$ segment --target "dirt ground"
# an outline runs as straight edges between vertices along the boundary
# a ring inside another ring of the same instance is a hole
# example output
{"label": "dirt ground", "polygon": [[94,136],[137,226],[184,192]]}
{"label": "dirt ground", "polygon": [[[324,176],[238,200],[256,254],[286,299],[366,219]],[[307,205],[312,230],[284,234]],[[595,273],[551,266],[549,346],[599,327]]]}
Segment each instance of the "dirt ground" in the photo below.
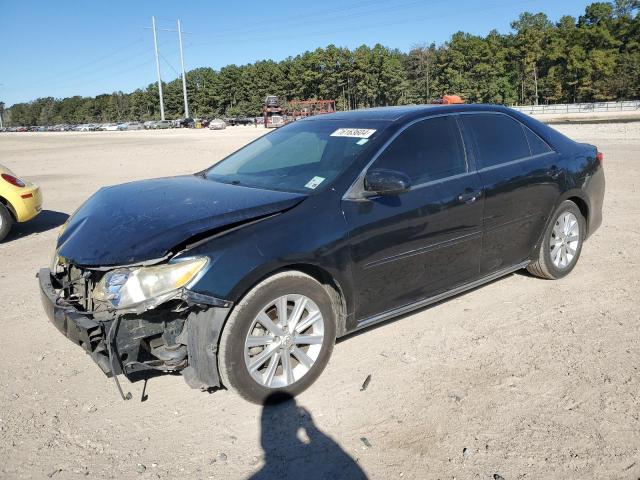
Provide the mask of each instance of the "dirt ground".
{"label": "dirt ground", "polygon": [[[579,264],[569,278],[549,282],[518,273],[442,303],[339,341],[329,365],[319,381],[297,399],[297,404],[263,408],[245,402],[223,389],[209,394],[189,389],[180,376],[151,378],[143,394],[143,382],[123,384],[135,398],[123,403],[114,387],[87,355],[50,325],[41,308],[35,272],[50,262],[58,227],[90,194],[105,184],[198,171],[265,131],[240,126],[223,131],[193,130],[127,132],[0,134],[0,162],[42,186],[46,208],[38,219],[20,226],[0,247],[0,478],[225,478],[359,478],[363,471],[369,478],[507,479],[636,479],[640,477],[640,271],[640,123],[556,126],[574,139],[597,144],[604,153],[607,188],[603,225],[584,247]],[[367,389],[360,390],[368,374],[372,376]]]}

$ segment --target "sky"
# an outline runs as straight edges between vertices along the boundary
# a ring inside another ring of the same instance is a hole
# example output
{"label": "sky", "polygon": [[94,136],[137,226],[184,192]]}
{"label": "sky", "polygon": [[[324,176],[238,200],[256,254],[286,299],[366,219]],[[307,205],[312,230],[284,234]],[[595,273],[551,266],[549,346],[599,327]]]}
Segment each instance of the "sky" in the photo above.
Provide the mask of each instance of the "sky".
{"label": "sky", "polygon": [[180,65],[177,33],[176,20],[181,19],[183,34],[185,65],[186,70],[204,66],[218,69],[229,64],[244,64],[264,59],[278,60],[330,44],[351,48],[378,43],[405,51],[418,43],[443,43],[457,30],[485,36],[493,28],[502,33],[510,32],[510,24],[522,11],[545,12],[553,22],[565,15],[579,16],[590,1],[569,0],[326,0],[319,2],[288,0],[255,1],[205,0],[0,0],[0,98],[7,106],[45,96],[60,98],[76,95],[91,96],[120,90],[126,92],[145,87],[157,79],[150,16],[156,15],[162,81],[171,81],[179,75]]}

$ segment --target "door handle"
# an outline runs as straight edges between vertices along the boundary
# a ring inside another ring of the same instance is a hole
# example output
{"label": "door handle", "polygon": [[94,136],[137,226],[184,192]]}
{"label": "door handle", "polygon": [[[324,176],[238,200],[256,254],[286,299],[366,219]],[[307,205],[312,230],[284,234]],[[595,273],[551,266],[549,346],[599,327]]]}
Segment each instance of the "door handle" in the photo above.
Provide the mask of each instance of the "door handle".
{"label": "door handle", "polygon": [[470,189],[466,189],[465,192],[459,195],[458,198],[459,201],[465,203],[470,204],[474,203],[481,194],[481,191],[473,191]]}
{"label": "door handle", "polygon": [[553,179],[557,179],[563,172],[563,170],[558,168],[558,167],[554,165],[550,167],[551,168],[547,171],[547,175],[551,177]]}

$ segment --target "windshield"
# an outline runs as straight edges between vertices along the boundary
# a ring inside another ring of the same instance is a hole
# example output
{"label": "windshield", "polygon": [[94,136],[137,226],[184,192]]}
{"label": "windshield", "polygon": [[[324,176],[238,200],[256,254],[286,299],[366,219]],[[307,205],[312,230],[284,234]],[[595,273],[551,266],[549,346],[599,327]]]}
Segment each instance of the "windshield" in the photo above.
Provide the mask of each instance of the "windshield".
{"label": "windshield", "polygon": [[342,123],[330,121],[300,121],[273,132],[257,140],[231,155],[208,170],[205,174],[206,178],[222,182],[267,189],[309,193],[324,189],[346,168],[355,160],[375,134],[376,130],[368,129],[340,128]]}

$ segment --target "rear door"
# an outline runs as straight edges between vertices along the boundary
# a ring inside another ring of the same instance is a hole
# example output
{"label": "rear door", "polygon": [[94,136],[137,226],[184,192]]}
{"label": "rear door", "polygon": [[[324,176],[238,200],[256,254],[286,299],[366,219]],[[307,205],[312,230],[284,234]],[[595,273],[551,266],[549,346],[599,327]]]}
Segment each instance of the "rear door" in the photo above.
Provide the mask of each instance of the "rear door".
{"label": "rear door", "polygon": [[456,116],[443,116],[418,121],[405,129],[383,151],[369,168],[382,168],[400,171],[408,175],[413,185],[409,191],[399,195],[343,199],[343,211],[349,227],[354,280],[356,291],[356,318],[361,319],[426,298],[478,276],[483,205],[479,176],[468,163]]}
{"label": "rear door", "polygon": [[465,131],[473,144],[476,163],[485,193],[483,228],[483,242],[480,266],[481,273],[485,274],[515,265],[529,258],[530,252],[539,238],[559,194],[559,182],[563,173],[557,166],[559,155],[532,131],[509,115],[485,112],[461,115]]}

